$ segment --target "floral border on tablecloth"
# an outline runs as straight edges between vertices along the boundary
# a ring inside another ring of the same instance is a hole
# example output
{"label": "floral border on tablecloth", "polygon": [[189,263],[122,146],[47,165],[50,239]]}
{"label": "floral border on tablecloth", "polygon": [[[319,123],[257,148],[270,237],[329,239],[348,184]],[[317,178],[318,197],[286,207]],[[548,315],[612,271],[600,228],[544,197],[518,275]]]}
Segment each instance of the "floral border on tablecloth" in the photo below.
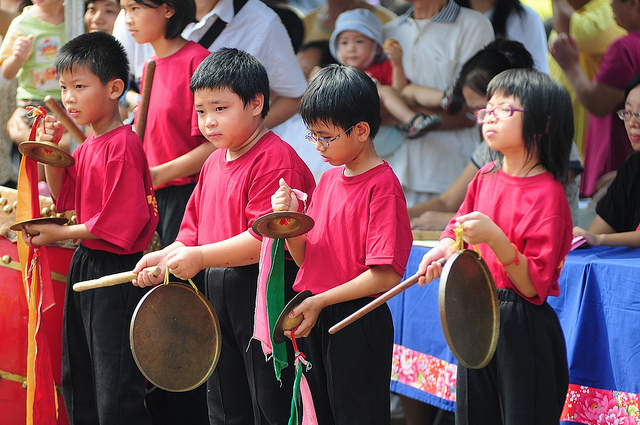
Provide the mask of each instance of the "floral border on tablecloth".
{"label": "floral border on tablecloth", "polygon": [[394,344],[391,380],[399,382],[406,385],[431,394],[443,399],[456,402],[456,383],[457,365],[417,351],[410,349],[398,344]]}
{"label": "floral border on tablecloth", "polygon": [[571,384],[570,383],[561,420],[591,425],[640,425],[640,395],[631,393],[599,389]]}

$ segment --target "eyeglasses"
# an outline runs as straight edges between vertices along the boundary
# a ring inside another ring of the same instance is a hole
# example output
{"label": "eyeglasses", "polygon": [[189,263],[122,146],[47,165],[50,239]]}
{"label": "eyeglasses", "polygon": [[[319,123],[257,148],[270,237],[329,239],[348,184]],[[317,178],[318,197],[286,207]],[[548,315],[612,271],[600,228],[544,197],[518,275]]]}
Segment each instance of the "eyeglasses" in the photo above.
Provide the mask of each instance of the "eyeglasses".
{"label": "eyeglasses", "polygon": [[319,142],[323,147],[328,148],[330,144],[337,140],[338,138],[352,130],[354,126],[351,126],[350,128],[332,138],[328,140],[326,138],[322,137],[317,137],[315,136],[310,132],[305,136],[306,140],[307,140],[315,144],[315,143]]}
{"label": "eyeglasses", "polygon": [[622,109],[617,111],[617,114],[620,119],[624,121],[629,121],[633,118],[634,118],[639,121],[640,117],[640,112],[634,112]]}
{"label": "eyeglasses", "polygon": [[524,112],[524,110],[515,107],[509,104],[503,104],[499,105],[492,109],[479,109],[476,113],[476,119],[477,123],[482,124],[488,119],[488,115],[490,114],[497,119],[502,119],[507,118],[512,116],[514,112]]}

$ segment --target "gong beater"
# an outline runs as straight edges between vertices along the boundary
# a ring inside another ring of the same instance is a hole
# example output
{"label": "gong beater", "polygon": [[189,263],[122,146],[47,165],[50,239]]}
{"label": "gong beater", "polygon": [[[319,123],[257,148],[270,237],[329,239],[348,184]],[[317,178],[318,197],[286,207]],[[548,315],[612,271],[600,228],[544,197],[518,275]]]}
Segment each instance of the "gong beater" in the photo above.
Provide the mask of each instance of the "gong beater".
{"label": "gong beater", "polygon": [[[221,331],[217,316],[209,301],[201,294],[193,284],[168,283],[168,272],[165,276],[165,283],[155,287],[142,298],[134,311],[130,326],[130,343],[134,360],[145,377],[158,388],[174,392],[182,392],[194,389],[204,383],[212,374],[217,364],[221,349]],[[137,277],[137,273],[125,272],[89,281],[77,282],[72,289],[79,291],[129,282]],[[157,276],[160,272],[159,268],[149,270]]]}
{"label": "gong beater", "polygon": [[[493,278],[486,264],[477,252],[466,249],[459,249],[445,262],[440,280],[438,295],[438,305],[442,328],[449,347],[459,363],[469,368],[476,369],[485,367],[492,358],[496,348],[499,334],[499,311],[497,294]],[[420,275],[415,274],[330,328],[328,333],[333,334],[381,305],[389,299],[413,285],[419,280]],[[456,238],[462,238],[461,233]]]}

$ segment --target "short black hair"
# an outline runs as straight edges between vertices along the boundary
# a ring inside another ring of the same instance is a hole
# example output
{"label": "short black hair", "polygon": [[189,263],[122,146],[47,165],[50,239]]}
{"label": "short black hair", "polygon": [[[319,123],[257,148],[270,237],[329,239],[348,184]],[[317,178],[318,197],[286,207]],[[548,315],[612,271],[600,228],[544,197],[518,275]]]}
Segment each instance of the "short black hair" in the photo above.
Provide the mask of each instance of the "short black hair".
{"label": "short black hair", "polygon": [[475,91],[482,94],[486,93],[487,87],[492,78],[504,70],[516,68],[521,68],[532,69],[534,65],[534,61],[531,55],[520,42],[502,39],[497,39],[478,52],[464,64],[459,74],[456,85],[460,91],[465,86]]}
{"label": "short black hair", "polygon": [[380,101],[376,85],[367,74],[356,68],[338,64],[333,64],[321,69],[310,81],[300,103],[300,115],[306,125],[320,122],[347,130],[359,122],[365,122],[369,124],[370,130],[370,136],[372,140],[378,132],[381,124]]}
{"label": "short black hair", "polygon": [[125,49],[119,41],[110,34],[103,32],[93,32],[79,35],[62,46],[54,59],[54,66],[58,74],[65,72],[72,72],[80,68],[85,68],[97,76],[103,84],[107,84],[110,80],[121,79],[126,85],[129,77],[129,64]]}
{"label": "short black hair", "polygon": [[179,37],[188,24],[196,21],[196,6],[194,0],[133,0],[137,3],[150,8],[156,8],[164,4],[165,4],[174,11],[174,15],[168,20],[165,32],[165,39],[173,39]]}
{"label": "short black hair", "polygon": [[486,92],[489,98],[497,92],[506,96],[513,96],[519,100],[523,108],[522,133],[526,151],[529,157],[537,151],[539,163],[559,181],[565,182],[570,163],[569,158],[574,131],[573,120],[573,110],[570,97],[567,90],[545,73],[530,69],[511,69],[502,72],[492,79]]}
{"label": "short black hair", "polygon": [[624,96],[625,100],[628,96],[630,91],[632,90],[639,85],[640,85],[640,73],[634,76],[628,83],[626,87]]}
{"label": "short black hair", "polygon": [[256,57],[244,51],[234,48],[221,48],[211,54],[201,62],[195,71],[191,79],[190,88],[193,93],[200,90],[228,89],[240,97],[245,107],[258,95],[262,94],[264,98],[262,116],[264,120],[269,110],[269,96],[270,92],[268,75],[264,66]]}

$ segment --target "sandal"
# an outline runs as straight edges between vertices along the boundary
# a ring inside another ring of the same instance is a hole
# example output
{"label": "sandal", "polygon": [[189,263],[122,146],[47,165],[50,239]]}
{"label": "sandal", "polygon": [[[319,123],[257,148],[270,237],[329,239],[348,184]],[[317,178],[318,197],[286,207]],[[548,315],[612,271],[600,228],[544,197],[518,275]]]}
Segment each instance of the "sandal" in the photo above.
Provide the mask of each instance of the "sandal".
{"label": "sandal", "polygon": [[432,114],[428,115],[423,113],[417,113],[411,120],[411,121],[403,127],[406,129],[407,134],[407,138],[412,139],[417,138],[421,136],[427,132],[436,128],[444,121],[441,116],[437,114]]}

